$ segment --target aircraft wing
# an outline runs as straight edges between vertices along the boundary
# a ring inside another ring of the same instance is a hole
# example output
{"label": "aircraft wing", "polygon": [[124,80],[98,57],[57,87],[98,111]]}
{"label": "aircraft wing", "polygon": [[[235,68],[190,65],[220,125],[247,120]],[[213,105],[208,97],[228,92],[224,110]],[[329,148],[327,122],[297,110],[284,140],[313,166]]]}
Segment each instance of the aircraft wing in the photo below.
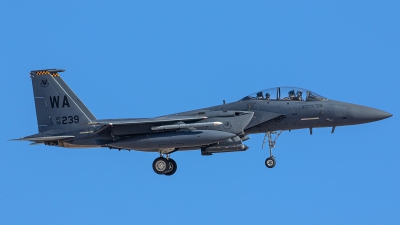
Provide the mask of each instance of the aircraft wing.
{"label": "aircraft wing", "polygon": [[164,117],[149,118],[145,118],[125,119],[112,119],[98,120],[94,120],[88,124],[93,125],[109,125],[113,126],[120,125],[140,124],[159,123],[167,123],[186,122],[184,123],[191,122],[196,122],[208,118],[204,116],[162,116]]}
{"label": "aircraft wing", "polygon": [[[205,116],[182,116],[172,115],[168,116],[165,116],[153,118],[122,119],[94,120],[88,124],[93,125],[104,125],[92,133],[98,134],[111,129],[112,134],[117,136],[147,133],[151,133],[155,130],[176,129],[180,129],[190,127],[190,124],[203,120],[208,118]],[[212,126],[216,126],[218,124],[207,124]]]}

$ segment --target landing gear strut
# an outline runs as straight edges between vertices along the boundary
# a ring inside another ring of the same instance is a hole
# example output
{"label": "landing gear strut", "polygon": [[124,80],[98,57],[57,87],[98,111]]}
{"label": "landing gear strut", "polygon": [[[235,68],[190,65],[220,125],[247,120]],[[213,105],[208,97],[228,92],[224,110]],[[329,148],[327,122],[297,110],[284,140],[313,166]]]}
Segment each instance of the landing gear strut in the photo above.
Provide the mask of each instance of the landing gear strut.
{"label": "landing gear strut", "polygon": [[[270,131],[266,132],[264,138],[262,147],[263,149],[267,141],[266,142],[266,138],[268,138],[268,144],[270,155],[265,161],[265,165],[269,168],[273,168],[276,164],[276,162],[275,158],[272,153],[272,149],[275,148],[276,141],[282,132],[282,130],[278,132],[274,131],[272,132]],[[276,135],[275,139],[274,137],[273,139],[273,135]]]}
{"label": "landing gear strut", "polygon": [[155,173],[168,176],[172,175],[176,172],[177,168],[177,164],[173,159],[169,157],[169,154],[166,154],[166,157],[163,157],[161,153],[160,156],[161,157],[156,158],[153,162],[152,166]]}

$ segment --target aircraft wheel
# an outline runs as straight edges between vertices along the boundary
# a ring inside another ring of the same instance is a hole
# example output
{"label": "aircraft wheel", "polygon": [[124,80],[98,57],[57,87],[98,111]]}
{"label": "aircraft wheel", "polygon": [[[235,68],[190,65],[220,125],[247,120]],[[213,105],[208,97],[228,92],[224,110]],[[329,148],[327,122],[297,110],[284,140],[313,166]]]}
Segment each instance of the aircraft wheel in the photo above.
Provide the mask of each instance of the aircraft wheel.
{"label": "aircraft wheel", "polygon": [[177,163],[171,158],[169,158],[169,170],[166,174],[165,172],[165,175],[170,176],[174,174],[176,172],[177,168]]}
{"label": "aircraft wheel", "polygon": [[169,165],[169,161],[166,159],[162,157],[159,157],[154,160],[152,165],[154,172],[156,172],[158,174],[164,174],[169,171],[170,167]]}
{"label": "aircraft wheel", "polygon": [[276,164],[276,162],[274,158],[272,157],[270,157],[265,160],[265,165],[269,168],[273,168]]}

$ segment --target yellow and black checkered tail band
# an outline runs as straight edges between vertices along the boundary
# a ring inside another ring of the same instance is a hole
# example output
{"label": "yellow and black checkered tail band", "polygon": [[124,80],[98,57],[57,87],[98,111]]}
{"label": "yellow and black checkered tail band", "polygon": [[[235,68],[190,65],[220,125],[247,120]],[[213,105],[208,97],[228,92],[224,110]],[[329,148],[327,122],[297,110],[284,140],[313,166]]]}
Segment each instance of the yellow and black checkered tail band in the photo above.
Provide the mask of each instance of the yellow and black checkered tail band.
{"label": "yellow and black checkered tail band", "polygon": [[49,71],[43,70],[45,71],[36,71],[36,75],[40,76],[41,75],[50,75],[54,77],[59,77],[59,74],[57,72],[51,73]]}

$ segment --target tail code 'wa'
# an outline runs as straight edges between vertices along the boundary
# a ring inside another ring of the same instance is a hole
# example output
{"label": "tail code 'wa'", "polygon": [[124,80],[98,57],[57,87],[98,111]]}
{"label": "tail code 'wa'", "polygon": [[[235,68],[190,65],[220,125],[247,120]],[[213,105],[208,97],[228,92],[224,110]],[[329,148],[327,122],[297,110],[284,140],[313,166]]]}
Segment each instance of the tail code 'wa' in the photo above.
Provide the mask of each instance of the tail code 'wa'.
{"label": "tail code 'wa'", "polygon": [[[50,97],[51,108],[55,108],[53,107],[59,108],[60,96],[50,96]],[[64,95],[62,102],[62,106],[61,106],[62,108],[66,107],[70,107],[70,105],[68,101],[68,99],[66,95]]]}

